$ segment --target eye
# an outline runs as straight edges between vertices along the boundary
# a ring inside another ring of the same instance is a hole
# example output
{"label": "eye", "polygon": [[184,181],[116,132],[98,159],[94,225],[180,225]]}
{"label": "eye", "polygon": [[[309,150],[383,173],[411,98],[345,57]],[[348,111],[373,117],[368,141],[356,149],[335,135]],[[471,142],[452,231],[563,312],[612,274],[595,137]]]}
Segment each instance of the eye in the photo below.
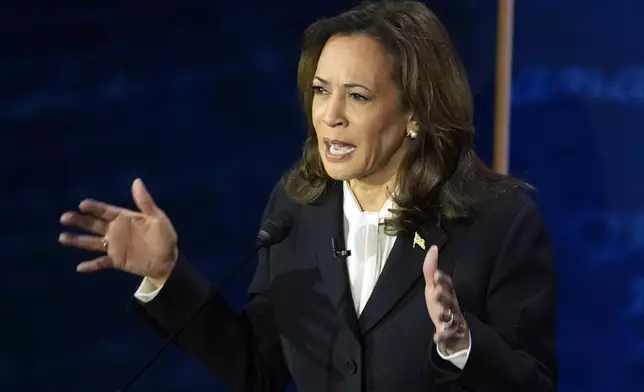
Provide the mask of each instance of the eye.
{"label": "eye", "polygon": [[366,97],[360,94],[356,93],[351,93],[350,95],[354,100],[359,101],[367,101],[370,100]]}
{"label": "eye", "polygon": [[325,92],[325,89],[321,86],[312,86],[312,91],[313,89],[314,94],[321,94]]}

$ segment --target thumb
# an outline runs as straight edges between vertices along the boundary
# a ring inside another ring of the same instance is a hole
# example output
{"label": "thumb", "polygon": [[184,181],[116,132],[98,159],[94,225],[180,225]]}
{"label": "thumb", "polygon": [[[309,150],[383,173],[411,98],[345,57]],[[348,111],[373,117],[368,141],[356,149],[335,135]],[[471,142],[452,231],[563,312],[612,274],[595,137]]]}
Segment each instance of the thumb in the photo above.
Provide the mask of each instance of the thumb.
{"label": "thumb", "polygon": [[153,215],[158,215],[159,211],[160,211],[140,178],[137,178],[132,185],[132,194],[134,201],[136,205],[144,214]]}
{"label": "thumb", "polygon": [[432,287],[434,286],[434,279],[438,266],[438,247],[434,245],[430,247],[430,248],[425,257],[423,267],[423,273],[427,286]]}

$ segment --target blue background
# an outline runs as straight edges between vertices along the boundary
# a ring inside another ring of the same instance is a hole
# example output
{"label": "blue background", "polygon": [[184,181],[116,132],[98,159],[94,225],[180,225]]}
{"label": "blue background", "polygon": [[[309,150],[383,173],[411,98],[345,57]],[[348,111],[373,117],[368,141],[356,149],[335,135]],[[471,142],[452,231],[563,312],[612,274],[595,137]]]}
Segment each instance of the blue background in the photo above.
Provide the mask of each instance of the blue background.
{"label": "blue background", "polygon": [[[145,362],[162,341],[124,310],[140,280],[114,271],[82,276],[75,273],[75,264],[89,255],[57,245],[59,215],[87,196],[131,207],[130,183],[140,175],[178,230],[183,251],[215,282],[231,270],[252,243],[268,193],[279,176],[298,158],[304,135],[295,79],[301,31],[315,19],[342,11],[356,2],[334,0],[312,2],[270,1],[74,1],[4,3],[0,16],[0,202],[2,265],[1,286],[0,391],[113,391]],[[644,2],[625,0],[519,0],[516,9],[511,155],[511,171],[536,185],[555,247],[560,279],[559,340],[562,391],[644,391],[644,183],[643,179],[644,111]],[[467,67],[475,97],[478,152],[487,162],[491,160],[496,32],[495,0],[437,0],[428,2],[447,25]],[[136,383],[132,391],[190,391],[221,390],[220,382],[199,365],[172,348]],[[236,307],[243,305],[251,267],[225,293]]]}

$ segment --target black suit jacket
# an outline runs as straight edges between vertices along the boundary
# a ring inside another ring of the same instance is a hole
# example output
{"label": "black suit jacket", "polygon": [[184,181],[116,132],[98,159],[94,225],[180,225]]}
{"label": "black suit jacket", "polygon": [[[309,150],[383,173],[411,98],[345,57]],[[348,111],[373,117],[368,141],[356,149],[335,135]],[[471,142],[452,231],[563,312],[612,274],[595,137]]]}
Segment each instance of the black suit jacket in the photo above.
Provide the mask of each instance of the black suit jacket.
{"label": "black suit jacket", "polygon": [[182,257],[162,290],[149,304],[136,304],[135,308],[155,328],[166,333],[178,329],[209,297],[212,301],[177,340],[179,347],[202,362],[233,389],[243,391],[281,391],[292,378],[301,392],[419,391],[556,391],[558,374],[555,352],[555,270],[546,228],[535,203],[525,193],[508,193],[479,206],[473,219],[457,224],[439,225],[433,220],[417,230],[428,246],[436,243],[440,249],[439,268],[452,276],[454,288],[471,332],[471,352],[465,368],[461,370],[439,357],[432,339],[434,329],[425,304],[422,268],[425,251],[413,243],[414,233],[401,235],[397,240],[381,275],[360,317],[356,317],[344,261],[333,257],[331,238],[343,245],[342,187],[340,182],[331,182],[322,198],[312,205],[298,205],[290,201],[280,185],[275,188],[266,209],[266,216],[287,209],[295,219],[293,229],[283,242],[261,252],[257,269],[250,288],[250,299],[242,314],[234,314],[220,294]]}

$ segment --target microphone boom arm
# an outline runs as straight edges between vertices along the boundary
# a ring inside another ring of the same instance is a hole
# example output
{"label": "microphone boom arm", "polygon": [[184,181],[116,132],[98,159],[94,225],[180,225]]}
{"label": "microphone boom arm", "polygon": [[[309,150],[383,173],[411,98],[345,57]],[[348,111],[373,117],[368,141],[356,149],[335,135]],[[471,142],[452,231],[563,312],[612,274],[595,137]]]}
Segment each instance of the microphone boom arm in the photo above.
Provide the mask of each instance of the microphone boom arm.
{"label": "microphone boom arm", "polygon": [[[193,313],[189,319],[178,329],[169,336],[165,342],[140,370],[132,377],[130,379],[125,385],[116,391],[118,392],[124,392],[136,381],[145,370],[151,366],[154,362],[172,343],[192,322],[206,307],[214,298],[215,292],[213,291],[197,311]],[[220,288],[225,286],[239,273],[261,248],[261,246],[256,246],[253,252],[240,264],[238,268],[223,281],[219,284]]]}

